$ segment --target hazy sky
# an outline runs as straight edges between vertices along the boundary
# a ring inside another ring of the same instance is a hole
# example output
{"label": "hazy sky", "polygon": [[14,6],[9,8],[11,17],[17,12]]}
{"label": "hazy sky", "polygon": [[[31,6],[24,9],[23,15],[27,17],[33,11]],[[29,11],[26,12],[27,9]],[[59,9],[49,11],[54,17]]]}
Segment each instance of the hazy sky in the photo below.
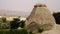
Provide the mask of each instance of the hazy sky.
{"label": "hazy sky", "polygon": [[32,10],[34,5],[37,3],[42,3],[46,4],[49,9],[53,11],[60,11],[60,0],[0,0],[0,10],[4,9],[5,10],[19,11],[31,11]]}

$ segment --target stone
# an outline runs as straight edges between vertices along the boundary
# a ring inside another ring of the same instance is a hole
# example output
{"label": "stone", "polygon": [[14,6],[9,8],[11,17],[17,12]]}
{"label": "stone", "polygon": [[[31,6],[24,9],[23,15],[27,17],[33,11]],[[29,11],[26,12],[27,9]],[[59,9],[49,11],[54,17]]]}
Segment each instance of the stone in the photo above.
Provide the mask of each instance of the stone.
{"label": "stone", "polygon": [[29,30],[28,31],[38,32],[37,31],[38,28],[43,28],[44,30],[45,31],[50,30],[55,28],[55,23],[56,25],[54,17],[52,15],[50,10],[49,10],[45,4],[37,4],[35,5],[34,6],[34,7],[31,13],[27,18],[25,24],[25,28]]}

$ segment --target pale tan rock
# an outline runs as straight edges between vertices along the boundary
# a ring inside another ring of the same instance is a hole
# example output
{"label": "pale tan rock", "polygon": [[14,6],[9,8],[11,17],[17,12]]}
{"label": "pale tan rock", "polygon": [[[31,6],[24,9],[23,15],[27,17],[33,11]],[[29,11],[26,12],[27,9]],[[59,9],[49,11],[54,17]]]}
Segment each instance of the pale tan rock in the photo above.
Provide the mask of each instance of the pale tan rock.
{"label": "pale tan rock", "polygon": [[36,4],[33,9],[31,13],[27,18],[26,22],[24,23],[26,24],[25,27],[27,29],[29,30],[27,31],[35,31],[33,32],[37,31],[38,28],[43,28],[46,32],[46,30],[50,30],[54,28],[55,26],[55,20],[51,13],[51,11],[47,8],[45,4]]}
{"label": "pale tan rock", "polygon": [[36,3],[38,4],[34,5],[34,7],[48,7],[44,4]]}
{"label": "pale tan rock", "polygon": [[60,25],[57,25],[56,23],[56,29],[51,30],[42,32],[43,33],[35,33],[38,34],[60,34]]}

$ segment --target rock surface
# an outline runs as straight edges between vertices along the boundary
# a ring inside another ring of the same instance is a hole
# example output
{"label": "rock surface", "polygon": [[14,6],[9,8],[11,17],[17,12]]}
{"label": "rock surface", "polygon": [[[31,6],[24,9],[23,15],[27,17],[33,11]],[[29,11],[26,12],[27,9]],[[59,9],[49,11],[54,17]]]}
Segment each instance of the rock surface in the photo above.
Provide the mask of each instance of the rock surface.
{"label": "rock surface", "polygon": [[36,33],[39,34],[60,34],[60,25],[57,25],[56,23],[56,29],[51,30],[42,32],[43,33]]}
{"label": "rock surface", "polygon": [[53,29],[55,26],[55,20],[51,13],[51,11],[47,8],[45,4],[36,4],[33,9],[31,13],[27,18],[26,22],[24,23],[26,24],[25,27],[27,29],[30,31],[32,31],[36,32],[38,28],[43,28],[44,30],[44,31]]}

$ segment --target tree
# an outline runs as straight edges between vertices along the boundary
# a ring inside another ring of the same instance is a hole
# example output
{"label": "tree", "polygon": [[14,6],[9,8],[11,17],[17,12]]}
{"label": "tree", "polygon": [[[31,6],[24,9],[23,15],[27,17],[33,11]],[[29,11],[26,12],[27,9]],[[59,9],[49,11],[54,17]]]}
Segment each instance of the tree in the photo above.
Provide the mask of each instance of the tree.
{"label": "tree", "polygon": [[60,24],[60,12],[56,12],[58,13],[53,13],[53,15],[56,21],[56,24]]}
{"label": "tree", "polygon": [[20,23],[20,27],[23,28],[24,28],[25,24],[25,21],[22,20]]}
{"label": "tree", "polygon": [[2,17],[2,22],[6,22],[6,17]]}
{"label": "tree", "polygon": [[24,28],[25,23],[26,22],[22,20],[21,22],[19,18],[13,18],[13,21],[10,22],[10,28],[13,29],[17,29],[19,27]]}
{"label": "tree", "polygon": [[10,28],[13,29],[17,29],[19,27],[20,19],[18,18],[13,18],[13,21],[10,22]]}

